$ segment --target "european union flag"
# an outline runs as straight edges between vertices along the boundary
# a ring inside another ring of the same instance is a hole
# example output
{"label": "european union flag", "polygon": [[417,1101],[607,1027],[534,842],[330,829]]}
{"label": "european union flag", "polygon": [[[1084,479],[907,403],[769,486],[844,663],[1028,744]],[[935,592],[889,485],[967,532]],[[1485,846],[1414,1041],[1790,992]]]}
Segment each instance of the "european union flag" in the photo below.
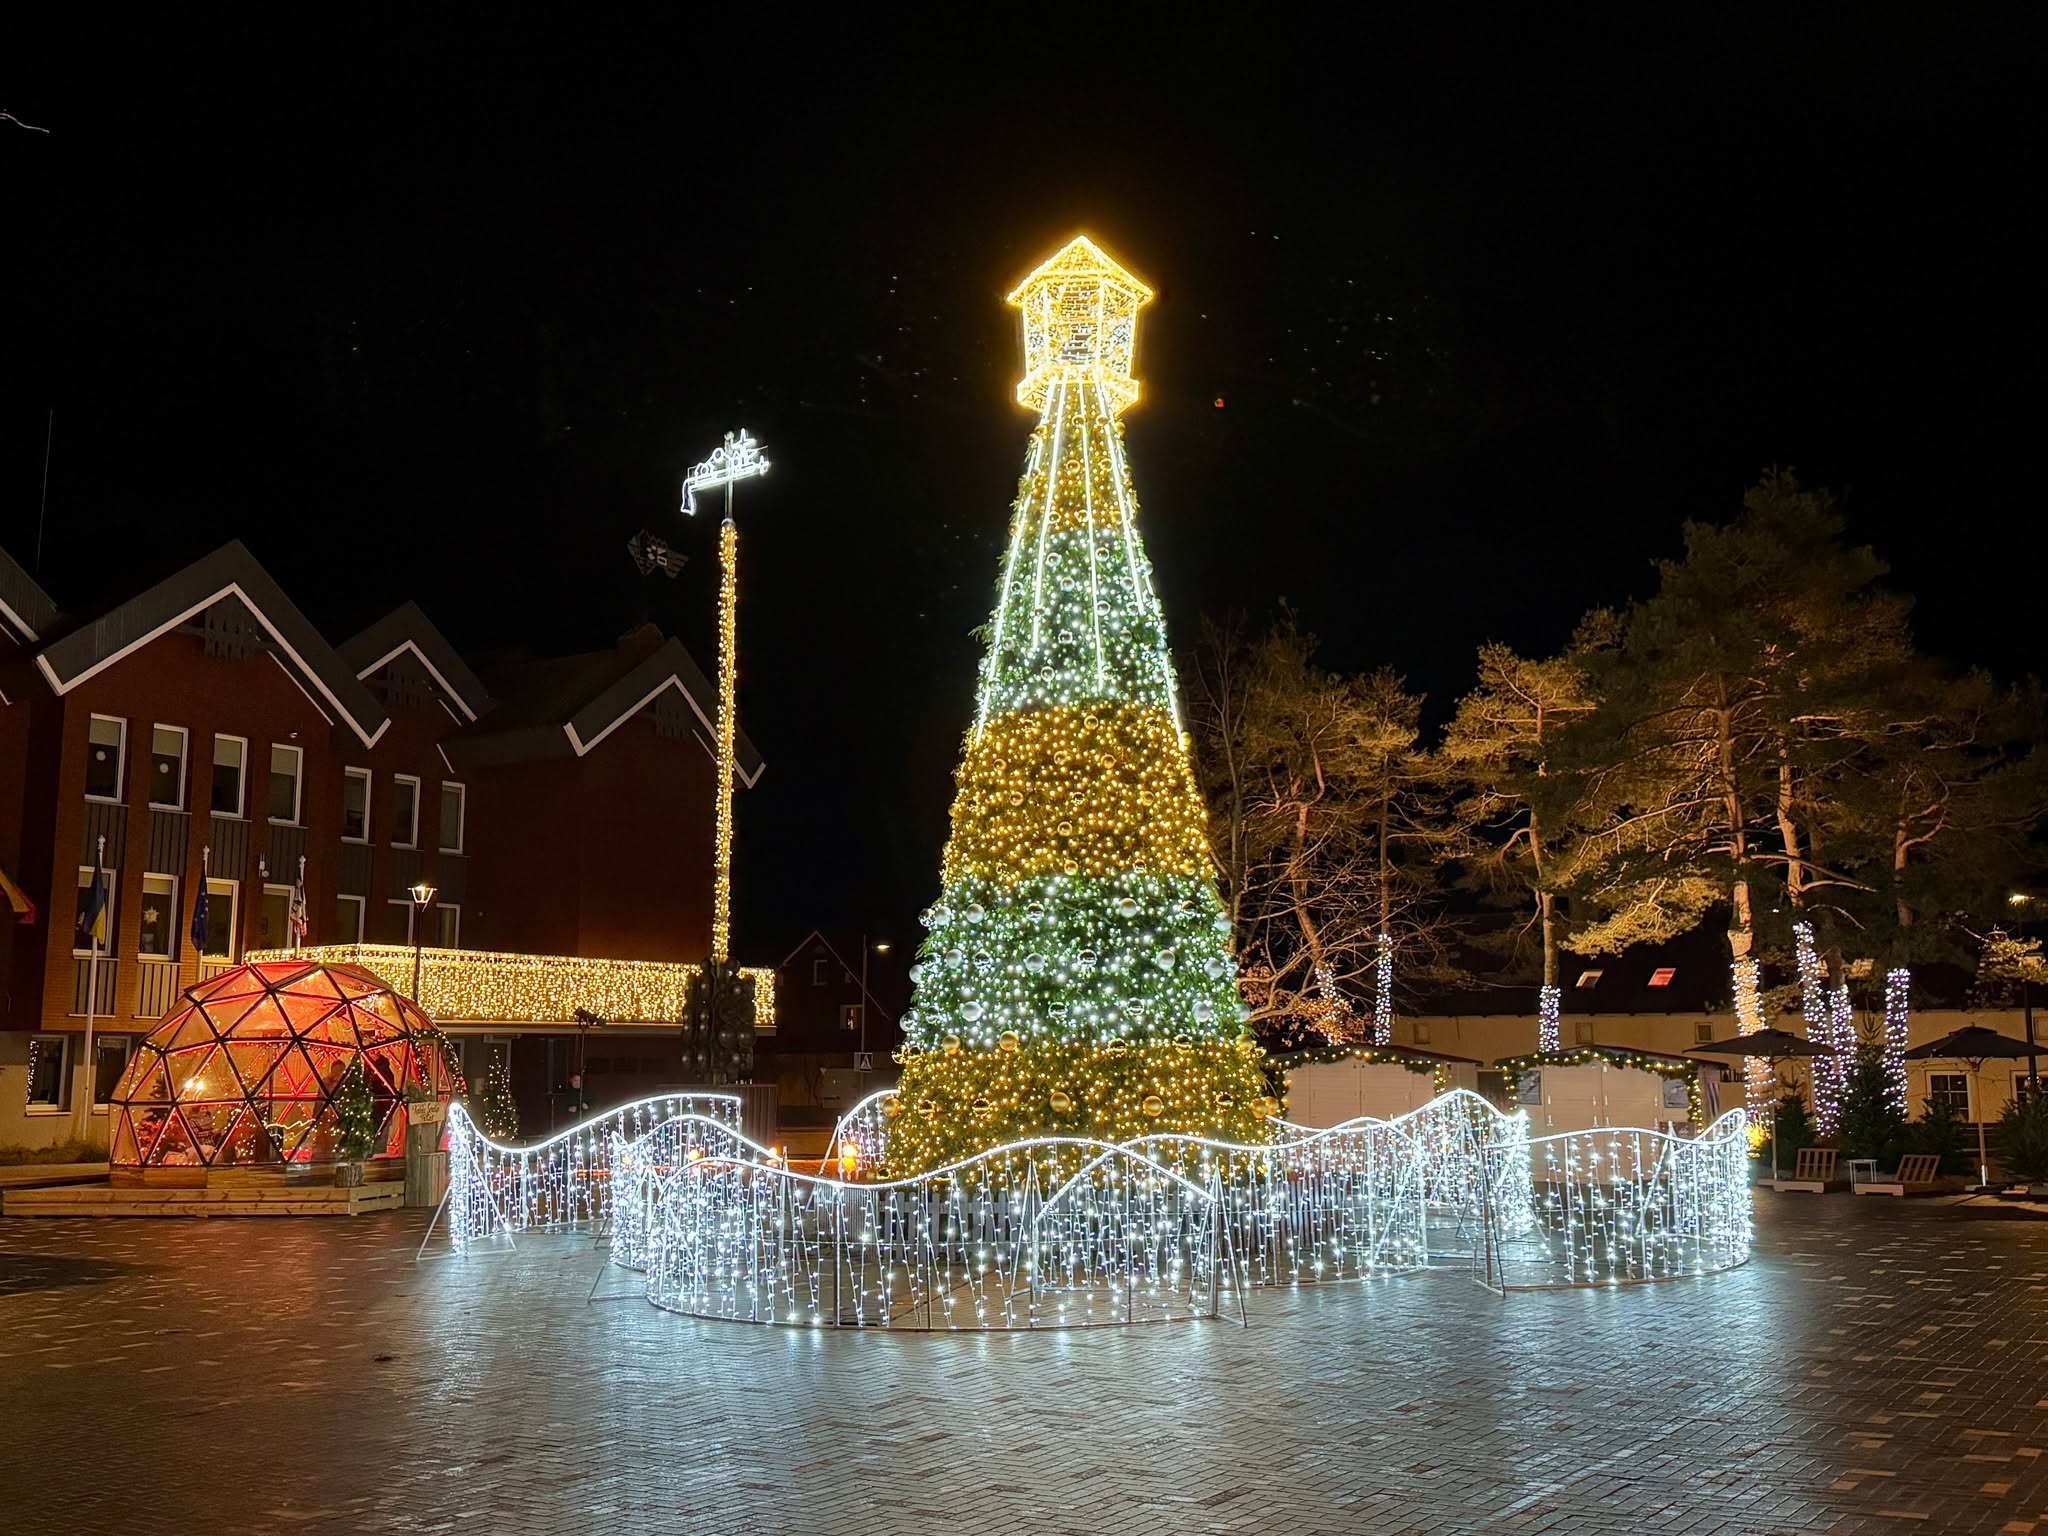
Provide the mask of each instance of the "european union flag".
{"label": "european union flag", "polygon": [[199,882],[194,904],[190,933],[196,952],[203,956],[207,951],[208,927],[208,881],[203,877]]}

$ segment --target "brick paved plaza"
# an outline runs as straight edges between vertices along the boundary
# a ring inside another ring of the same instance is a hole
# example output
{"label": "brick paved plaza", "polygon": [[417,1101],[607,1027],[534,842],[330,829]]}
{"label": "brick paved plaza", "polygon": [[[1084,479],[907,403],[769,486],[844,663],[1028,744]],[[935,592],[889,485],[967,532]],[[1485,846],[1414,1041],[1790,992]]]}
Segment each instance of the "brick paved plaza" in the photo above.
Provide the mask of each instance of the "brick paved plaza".
{"label": "brick paved plaza", "polygon": [[[600,1260],[588,1242],[554,1236],[414,1265],[423,1213],[307,1221],[0,1221],[0,1531],[27,1532],[948,1532],[1567,1533],[2048,1532],[2048,1224],[1882,1200],[1780,1197],[1764,1202],[1758,1257],[1738,1274],[1653,1288],[1496,1296],[1453,1274],[1253,1296],[1250,1326],[1195,1324],[1057,1335],[827,1335],[685,1320],[628,1297],[585,1303]],[[628,1290],[632,1277],[614,1271],[599,1293]]]}

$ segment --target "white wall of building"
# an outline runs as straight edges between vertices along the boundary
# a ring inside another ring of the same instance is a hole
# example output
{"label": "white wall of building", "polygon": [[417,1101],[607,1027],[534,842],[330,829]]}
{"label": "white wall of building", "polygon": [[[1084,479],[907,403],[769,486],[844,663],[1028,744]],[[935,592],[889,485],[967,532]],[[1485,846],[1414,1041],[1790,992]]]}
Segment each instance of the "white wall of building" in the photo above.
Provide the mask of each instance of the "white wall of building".
{"label": "white wall of building", "polygon": [[[1572,1014],[1569,993],[1559,1035],[1564,1046],[1587,1042],[1683,1056],[1695,1045],[1739,1032],[1731,1014]],[[1395,1020],[1394,1043],[1476,1058],[1489,1063],[1537,1050],[1537,1019],[1530,1015],[1429,1015]],[[1918,1047],[1973,1023],[2018,1040],[2026,1037],[2021,1011],[1932,1010],[1913,1014],[1909,1020],[1909,1044]],[[2026,1060],[1987,1062],[1971,1100],[1972,1114],[1996,1121],[2012,1098],[2016,1081],[2026,1078]],[[1932,1087],[1931,1076],[1968,1072],[1963,1063],[1908,1063],[1910,1115],[1918,1119]],[[1723,1089],[1724,1108],[1740,1103],[1741,1062],[1709,1056],[1701,1060],[1723,1063],[1732,1079]],[[1882,1014],[1858,1011],[1857,1024],[1866,1039],[1880,1038],[1883,1028]],[[2041,1072],[2048,1080],[2048,1010],[2037,1011],[2037,1037],[2042,1041]],[[1804,1035],[1804,1023],[1796,1015],[1771,1021],[1778,1027]],[[1791,1063],[1783,1069],[1786,1079],[1804,1084],[1805,1069]]]}

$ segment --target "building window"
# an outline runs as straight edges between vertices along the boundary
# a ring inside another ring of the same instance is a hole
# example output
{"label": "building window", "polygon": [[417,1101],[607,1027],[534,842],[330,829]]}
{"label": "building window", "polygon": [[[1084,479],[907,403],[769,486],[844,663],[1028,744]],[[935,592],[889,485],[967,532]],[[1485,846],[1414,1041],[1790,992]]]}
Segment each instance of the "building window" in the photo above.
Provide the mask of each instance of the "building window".
{"label": "building window", "polygon": [[1653,970],[1648,980],[1648,986],[1654,988],[1666,988],[1672,985],[1675,978],[1675,967],[1658,967]]}
{"label": "building window", "polygon": [[364,943],[364,928],[366,899],[361,896],[340,895],[336,900],[336,943],[347,945]]}
{"label": "building window", "polygon": [[812,987],[822,987],[826,985],[826,972],[827,960],[823,957],[814,957],[813,962]]}
{"label": "building window", "polygon": [[158,724],[153,727],[149,803],[154,808],[180,810],[184,809],[188,733],[183,727]]}
{"label": "building window", "polygon": [[117,1035],[107,1036],[95,1036],[94,1103],[95,1109],[106,1109],[130,1058],[133,1042],[130,1037]]}
{"label": "building window", "polygon": [[270,752],[269,820],[274,823],[296,825],[300,820],[303,753],[299,747],[285,744],[272,744]]}
{"label": "building window", "polygon": [[1588,1045],[1594,1043],[1593,1025],[1591,1021],[1582,1020],[1575,1022],[1575,1041],[1581,1045]]}
{"label": "building window", "polygon": [[368,768],[345,768],[344,785],[342,838],[345,842],[366,843],[369,837],[372,774]]}
{"label": "building window", "polygon": [[394,800],[392,826],[392,846],[411,849],[417,845],[418,802],[420,783],[419,778],[397,774],[394,778]]}
{"label": "building window", "polygon": [[1712,1043],[1714,1036],[1714,1030],[1712,1025],[1707,1023],[1696,1023],[1694,1027],[1696,1044],[1702,1045]]}
{"label": "building window", "polygon": [[70,1042],[66,1035],[36,1035],[30,1039],[26,1108],[31,1113],[50,1113],[64,1110],[68,1097],[67,1085]]}
{"label": "building window", "polygon": [[142,903],[138,948],[138,956],[148,959],[173,959],[176,955],[176,936],[178,929],[177,879],[159,874],[145,874],[142,878]]}
{"label": "building window", "polygon": [[96,715],[90,717],[84,792],[88,798],[103,801],[120,801],[125,753],[126,719]]}
{"label": "building window", "polygon": [[259,914],[259,949],[286,949],[290,947],[289,913],[293,889],[287,886],[268,884],[263,886]]}
{"label": "building window", "polygon": [[[117,909],[116,904],[117,872],[106,869],[103,873],[106,896],[104,915],[104,937],[99,944],[98,951],[103,957],[115,953],[117,938]],[[79,870],[76,916],[81,921],[86,911],[95,871],[91,866],[81,866]],[[73,955],[88,958],[93,952],[89,941],[81,943],[74,923]]]}
{"label": "building window", "polygon": [[434,908],[437,918],[435,943],[441,949],[459,949],[461,907],[457,904],[439,903]]}
{"label": "building window", "polygon": [[413,934],[415,910],[414,905],[409,899],[395,899],[387,901],[387,943],[411,945],[413,941]]}
{"label": "building window", "polygon": [[214,814],[239,818],[243,813],[244,769],[247,745],[244,738],[226,735],[215,735],[212,765],[211,809]]}
{"label": "building window", "polygon": [[1967,1073],[1929,1073],[1928,1078],[1928,1098],[1930,1103],[1943,1103],[1959,1120],[1970,1120],[1969,1078]]}
{"label": "building window", "polygon": [[208,902],[208,921],[204,958],[211,960],[234,960],[236,952],[236,937],[238,930],[238,907],[239,883],[235,881],[209,878],[207,882]]}
{"label": "building window", "polygon": [[464,824],[466,804],[466,790],[463,784],[444,781],[441,787],[439,834],[439,848],[441,852],[462,853],[464,846]]}
{"label": "building window", "polygon": [[1417,1020],[1412,1022],[1413,1042],[1417,1045],[1428,1045],[1431,1039],[1430,1026],[1426,1021]]}
{"label": "building window", "polygon": [[1597,968],[1590,968],[1580,972],[1574,984],[1578,989],[1591,989],[1597,986],[1604,974],[1604,970]]}

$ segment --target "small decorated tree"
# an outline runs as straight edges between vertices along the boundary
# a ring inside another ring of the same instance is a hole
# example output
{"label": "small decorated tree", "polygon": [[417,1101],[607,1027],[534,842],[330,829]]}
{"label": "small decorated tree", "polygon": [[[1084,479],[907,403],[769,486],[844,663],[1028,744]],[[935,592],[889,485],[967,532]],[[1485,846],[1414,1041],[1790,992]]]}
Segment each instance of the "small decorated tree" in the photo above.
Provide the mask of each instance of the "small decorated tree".
{"label": "small decorated tree", "polygon": [[1912,1126],[1912,1150],[1939,1158],[1938,1173],[1960,1173],[1969,1167],[1963,1123],[1947,1098],[1933,1097],[1923,1101],[1923,1115]]}
{"label": "small decorated tree", "polygon": [[336,1148],[341,1161],[351,1163],[367,1161],[376,1151],[376,1120],[375,1109],[360,1054],[350,1064],[336,1091],[334,1101],[337,1118]]}
{"label": "small decorated tree", "polygon": [[2048,1097],[2031,1096],[2012,1099],[1992,1132],[1992,1147],[2008,1175],[2035,1183],[2048,1179]]}
{"label": "small decorated tree", "polygon": [[1845,1157],[1874,1159],[1883,1167],[1894,1167],[1912,1138],[1906,1118],[1892,1095],[1889,1075],[1879,1052],[1863,1052],[1843,1065],[1844,1088],[1839,1102],[1837,1143]]}
{"label": "small decorated tree", "polygon": [[478,1118],[486,1135],[500,1142],[508,1141],[518,1135],[518,1112],[509,1077],[509,1070],[505,1055],[494,1055],[485,1076]]}

